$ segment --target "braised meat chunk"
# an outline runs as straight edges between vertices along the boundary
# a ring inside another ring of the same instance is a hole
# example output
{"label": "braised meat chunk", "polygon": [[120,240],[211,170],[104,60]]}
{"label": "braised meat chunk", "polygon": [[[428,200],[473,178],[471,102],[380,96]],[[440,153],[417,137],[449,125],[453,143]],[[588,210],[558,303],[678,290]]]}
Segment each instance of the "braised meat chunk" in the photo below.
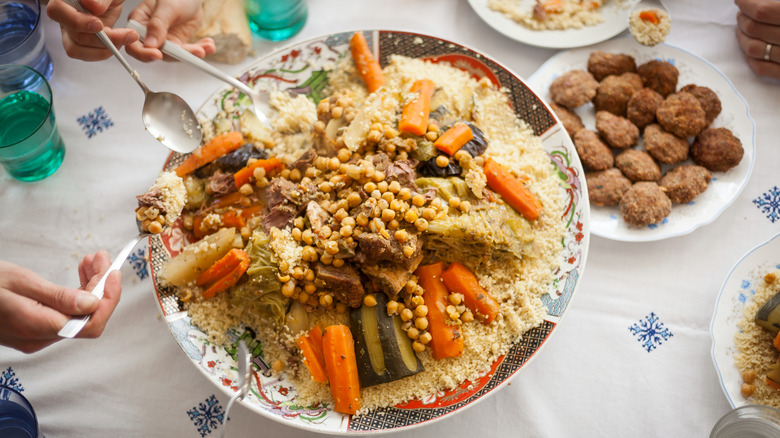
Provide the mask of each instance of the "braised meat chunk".
{"label": "braised meat chunk", "polygon": [[684,204],[690,202],[700,194],[705,191],[712,178],[711,174],[706,168],[696,165],[685,164],[677,167],[666,173],[660,180],[659,185],[664,188],[667,196],[675,203]]}
{"label": "braised meat chunk", "polygon": [[667,197],[663,190],[656,182],[636,182],[623,196],[620,202],[621,213],[625,222],[632,226],[641,227],[661,222],[666,217],[671,213],[672,201]]}
{"label": "braised meat chunk", "polygon": [[361,280],[359,271],[350,264],[345,264],[339,267],[317,263],[314,268],[318,283],[317,287],[321,290],[330,292],[337,300],[345,303],[352,307],[360,307],[365,293]]}
{"label": "braised meat chunk", "polygon": [[572,70],[556,78],[551,84],[549,90],[551,98],[554,102],[570,109],[576,108],[590,101],[596,94],[596,90],[600,84],[595,80],[591,74],[583,70]]}
{"label": "braised meat chunk", "polygon": [[690,150],[691,157],[695,163],[700,165],[712,171],[724,172],[738,165],[742,158],[744,153],[741,141],[736,137],[726,128],[708,128],[701,132],[696,138]]}

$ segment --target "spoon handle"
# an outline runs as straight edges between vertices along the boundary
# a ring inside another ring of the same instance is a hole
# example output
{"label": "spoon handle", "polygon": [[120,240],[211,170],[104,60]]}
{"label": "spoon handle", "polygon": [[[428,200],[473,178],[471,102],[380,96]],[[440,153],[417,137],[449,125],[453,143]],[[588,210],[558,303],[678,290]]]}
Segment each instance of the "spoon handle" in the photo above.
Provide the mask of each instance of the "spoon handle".
{"label": "spoon handle", "polygon": [[[150,93],[147,87],[140,79],[139,75],[131,66],[103,30],[101,30],[95,34],[98,38],[114,55],[143,90],[146,94]],[[86,14],[93,15],[90,11],[83,7],[79,0],[64,0],[64,2],[72,6],[79,11]]]}
{"label": "spoon handle", "polygon": [[[199,69],[204,72],[233,86],[245,94],[253,96],[255,92],[250,87],[199,58],[175,43],[166,40],[161,47],[161,51],[165,54]],[[142,43],[145,38],[147,30],[146,27],[134,20],[129,20],[127,26],[138,33]]]}
{"label": "spoon handle", "polygon": [[[135,246],[146,235],[140,234],[127,244],[119,253],[114,261],[101,278],[92,290],[91,293],[99,299],[103,298],[105,285],[108,275],[115,270],[119,270]],[[89,320],[90,315],[84,315],[71,318],[58,333],[59,336],[65,338],[73,338],[80,332]]]}

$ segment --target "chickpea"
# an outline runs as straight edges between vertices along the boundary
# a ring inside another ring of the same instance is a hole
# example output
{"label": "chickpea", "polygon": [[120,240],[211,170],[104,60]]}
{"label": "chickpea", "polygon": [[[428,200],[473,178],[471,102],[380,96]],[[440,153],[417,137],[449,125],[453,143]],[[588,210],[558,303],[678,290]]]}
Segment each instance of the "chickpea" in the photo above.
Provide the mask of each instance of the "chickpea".
{"label": "chickpea", "polygon": [[299,294],[297,301],[298,301],[303,304],[306,304],[310,297],[310,296],[308,293],[301,291]]}
{"label": "chickpea", "polygon": [[742,373],[742,378],[745,383],[751,384],[755,381],[756,375],[755,371],[753,370],[747,370],[743,372]]}
{"label": "chickpea", "polygon": [[343,266],[345,264],[344,260],[339,258],[335,258],[332,263],[333,266],[338,268],[339,267]]}
{"label": "chickpea", "polygon": [[433,142],[434,141],[438,138],[438,133],[431,131],[430,131],[425,134],[425,138],[428,140]]}
{"label": "chickpea", "polygon": [[397,313],[398,309],[398,302],[394,300],[390,300],[392,301],[388,301],[387,306],[386,305],[388,315],[392,315]]}
{"label": "chickpea", "polygon": [[448,203],[450,207],[454,208],[458,208],[460,205],[461,201],[459,197],[458,196],[454,196],[450,198]]}
{"label": "chickpea", "polygon": [[414,324],[417,329],[423,330],[427,329],[429,325],[428,319],[425,317],[419,317],[414,320]]}
{"label": "chickpea", "polygon": [[357,215],[356,220],[356,224],[362,227],[366,227],[367,226],[369,222],[369,218],[366,214],[361,212]]}
{"label": "chickpea", "polygon": [[408,232],[404,230],[397,230],[394,234],[395,239],[400,243],[405,243],[408,238]]}
{"label": "chickpea", "polygon": [[307,245],[311,245],[314,244],[314,235],[312,231],[313,230],[306,228],[302,233],[302,239]]}
{"label": "chickpea", "polygon": [[306,246],[303,250],[302,258],[304,261],[313,262],[317,261],[318,257],[318,255],[315,249],[311,246]]}
{"label": "chickpea", "polygon": [[418,339],[419,342],[426,345],[431,342],[432,338],[432,336],[429,332],[425,331],[421,333],[419,338]]}
{"label": "chickpea", "polygon": [[341,164],[340,160],[336,157],[331,157],[328,162],[327,168],[332,171],[334,171],[338,170]]}
{"label": "chickpea", "polygon": [[367,193],[371,193],[375,190],[377,189],[377,185],[373,182],[367,182],[363,187],[364,191]]}
{"label": "chickpea", "polygon": [[418,193],[414,195],[411,199],[412,201],[412,205],[416,206],[417,207],[422,207],[424,206],[426,201],[425,196],[422,195]]}
{"label": "chickpea", "polygon": [[453,293],[448,296],[448,300],[452,305],[457,306],[461,304],[462,302],[462,295],[458,293]]}
{"label": "chickpea", "polygon": [[428,228],[428,221],[423,218],[419,218],[421,219],[417,219],[414,223],[415,227],[419,232],[423,232],[427,230]]}
{"label": "chickpea", "polygon": [[[428,313],[428,308],[426,305],[422,304],[421,305],[417,305],[413,312],[415,316],[419,318],[424,317],[426,317]],[[416,296],[413,298],[421,298],[423,297]]]}
{"label": "chickpea", "polygon": [[438,155],[435,161],[437,166],[443,168],[448,166],[450,161],[445,155]]}
{"label": "chickpea", "polygon": [[332,240],[325,243],[325,249],[326,253],[330,255],[334,255],[338,254],[339,250],[339,247],[337,242]]}
{"label": "chickpea", "polygon": [[368,307],[373,307],[377,305],[377,301],[375,296],[372,294],[367,294],[363,299],[363,304]]}
{"label": "chickpea", "polygon": [[303,229],[305,226],[305,221],[303,217],[299,216],[295,218],[293,223],[296,228],[303,230]]}
{"label": "chickpea", "polygon": [[374,181],[378,183],[384,181],[385,177],[385,176],[384,172],[380,171],[375,171],[374,177]]}
{"label": "chickpea", "polygon": [[409,209],[404,216],[404,220],[409,223],[414,223],[418,218],[418,211],[415,209]]}
{"label": "chickpea", "polygon": [[332,305],[333,301],[333,299],[332,295],[328,294],[322,294],[324,295],[320,295],[319,300],[320,305],[324,307],[328,307]]}
{"label": "chickpea", "polygon": [[279,359],[277,359],[272,363],[272,367],[273,371],[278,373],[279,372],[283,371],[285,367],[283,361]]}
{"label": "chickpea", "polygon": [[400,314],[401,320],[405,322],[405,321],[409,321],[413,319],[413,313],[411,309],[405,308],[400,312]]}
{"label": "chickpea", "polygon": [[158,221],[154,221],[149,224],[148,231],[153,234],[159,234],[162,230],[162,226]]}
{"label": "chickpea", "polygon": [[378,189],[376,189],[371,192],[370,196],[375,199],[380,199],[382,194]]}
{"label": "chickpea", "polygon": [[402,250],[403,253],[407,258],[411,258],[414,254],[415,250],[412,246],[406,245],[408,246],[404,246]]}
{"label": "chickpea", "polygon": [[461,314],[460,318],[462,322],[467,323],[472,322],[474,319],[473,313],[469,310],[467,310]]}
{"label": "chickpea", "polygon": [[392,209],[388,208],[387,208],[382,211],[381,218],[383,221],[388,222],[394,219],[396,214]]}
{"label": "chickpea", "polygon": [[280,176],[285,179],[289,179],[289,177],[291,170],[289,169],[284,169],[280,172]]}
{"label": "chickpea", "polygon": [[285,297],[292,297],[295,287],[295,283],[292,281],[288,281],[282,285],[281,292]]}
{"label": "chickpea", "polygon": [[323,192],[324,193],[330,193],[332,192],[334,187],[333,186],[330,182],[323,182],[318,185],[319,190]]}
{"label": "chickpea", "polygon": [[318,170],[323,171],[328,167],[328,162],[329,162],[328,158],[320,156],[319,156],[315,159],[314,164],[315,166]]}
{"label": "chickpea", "polygon": [[385,181],[379,181],[377,184],[377,189],[382,193],[386,192],[388,190],[389,184]]}
{"label": "chickpea", "polygon": [[242,194],[247,196],[252,194],[254,192],[251,184],[247,183],[245,183],[239,188],[239,192]]}
{"label": "chickpea", "polygon": [[386,201],[386,202],[391,203],[396,200],[394,195],[392,192],[388,191],[387,191],[382,194],[381,198]]}
{"label": "chickpea", "polygon": [[346,237],[344,238],[352,236],[353,232],[353,227],[351,226],[342,226],[340,230],[340,232],[341,236]]}
{"label": "chickpea", "polygon": [[296,266],[293,270],[293,271],[292,275],[294,279],[299,280],[303,279],[304,275],[303,268],[299,266]]}
{"label": "chickpea", "polygon": [[430,221],[434,220],[436,216],[436,212],[434,208],[428,207],[427,207],[422,210],[422,216],[425,220]]}
{"label": "chickpea", "polygon": [[304,271],[304,279],[307,281],[313,281],[315,278],[315,271],[310,268],[306,268]]}
{"label": "chickpea", "polygon": [[326,265],[330,265],[334,259],[332,254],[326,253],[321,256],[320,257],[320,262]]}
{"label": "chickpea", "polygon": [[391,219],[393,220],[389,221],[387,227],[391,230],[395,230],[399,228],[400,226],[400,224],[398,220],[396,219]]}
{"label": "chickpea", "polygon": [[296,168],[291,170],[289,175],[289,179],[296,182],[301,180],[302,176],[301,171]]}
{"label": "chickpea", "polygon": [[413,349],[417,352],[421,352],[425,350],[426,348],[426,346],[420,342],[418,341],[414,341],[412,344]]}
{"label": "chickpea", "polygon": [[318,231],[318,233],[322,238],[326,239],[330,237],[333,231],[332,230],[329,225],[325,225],[321,227],[320,227]]}
{"label": "chickpea", "polygon": [[335,107],[331,109],[331,113],[332,117],[336,119],[340,118],[344,114],[344,110],[342,107],[338,106]]}
{"label": "chickpea", "polygon": [[411,327],[406,332],[409,338],[415,340],[419,338],[420,332],[417,328],[413,327]]}
{"label": "chickpea", "polygon": [[403,205],[402,201],[401,201],[397,199],[393,199],[390,203],[389,205],[391,209],[400,213],[402,211]]}
{"label": "chickpea", "polygon": [[316,290],[317,289],[315,285],[311,283],[309,283],[304,285],[304,291],[309,294],[313,294]]}
{"label": "chickpea", "polygon": [[348,216],[348,214],[345,209],[341,208],[340,208],[334,213],[333,217],[339,224],[343,220]]}
{"label": "chickpea", "polygon": [[299,242],[302,240],[302,233],[301,229],[297,228],[293,228],[291,231],[291,234],[294,239]]}
{"label": "chickpea", "polygon": [[459,206],[459,210],[464,213],[468,213],[470,211],[471,207],[471,203],[468,201],[462,201]]}
{"label": "chickpea", "polygon": [[749,397],[753,394],[755,389],[754,385],[746,383],[742,383],[741,388],[740,387],[741,393],[745,398]]}
{"label": "chickpea", "polygon": [[324,122],[320,120],[318,120],[314,125],[314,131],[317,133],[321,133],[325,131],[326,126]]}

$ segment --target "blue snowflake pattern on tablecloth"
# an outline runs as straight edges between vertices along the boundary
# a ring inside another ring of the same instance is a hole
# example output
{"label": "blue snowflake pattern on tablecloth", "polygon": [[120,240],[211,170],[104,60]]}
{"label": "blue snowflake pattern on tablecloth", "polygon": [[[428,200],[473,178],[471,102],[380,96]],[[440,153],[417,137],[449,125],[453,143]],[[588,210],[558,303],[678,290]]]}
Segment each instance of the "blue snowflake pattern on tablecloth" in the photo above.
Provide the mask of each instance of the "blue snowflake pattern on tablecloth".
{"label": "blue snowflake pattern on tablecloth", "polygon": [[129,256],[128,262],[131,266],[140,280],[144,280],[148,275],[148,261],[145,256],[146,248],[141,248],[136,251]]}
{"label": "blue snowflake pattern on tablecloth", "polygon": [[24,388],[19,381],[13,369],[10,367],[0,373],[0,385],[8,387],[14,389],[19,392],[23,392]]}
{"label": "blue snowflake pattern on tablecloth", "polygon": [[773,186],[772,188],[752,201],[771,222],[773,223],[780,219],[780,190],[777,186]]}
{"label": "blue snowflake pattern on tablecloth", "polygon": [[202,403],[186,412],[196,427],[201,436],[204,437],[217,429],[224,420],[224,411],[216,396],[213,394]]}
{"label": "blue snowflake pattern on tablecloth", "polygon": [[92,137],[114,125],[113,121],[108,116],[103,107],[99,105],[94,111],[82,116],[77,119],[77,121],[88,138],[92,138]]}
{"label": "blue snowflake pattern on tablecloth", "polygon": [[661,344],[673,336],[670,330],[663,325],[653,311],[647,316],[628,328],[631,332],[648,352],[655,350],[657,346]]}

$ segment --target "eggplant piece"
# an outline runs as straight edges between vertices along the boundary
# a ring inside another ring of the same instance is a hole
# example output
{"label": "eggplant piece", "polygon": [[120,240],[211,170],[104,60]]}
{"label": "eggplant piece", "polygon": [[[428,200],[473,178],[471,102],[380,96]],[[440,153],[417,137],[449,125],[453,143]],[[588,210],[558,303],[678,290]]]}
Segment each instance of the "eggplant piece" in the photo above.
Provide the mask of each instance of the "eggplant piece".
{"label": "eggplant piece", "polygon": [[350,328],[354,338],[359,380],[361,387],[368,387],[401,379],[422,372],[424,368],[413,349],[411,341],[401,326],[401,318],[397,315],[388,315],[386,309],[388,298],[379,292],[376,296],[377,305],[370,307],[364,304],[359,308],[353,309],[350,314]]}
{"label": "eggplant piece", "polygon": [[[421,162],[418,168],[418,174],[425,177],[438,177],[457,176],[462,173],[462,169],[456,160],[445,153],[432,148],[437,154],[431,157],[428,154],[427,159],[424,152],[418,154],[417,159]],[[483,154],[488,146],[482,131],[470,122],[464,122],[471,129],[473,138],[458,150],[464,151],[475,157]],[[436,159],[439,155],[445,155],[449,160],[449,165],[443,168],[436,165]],[[449,127],[444,127],[441,132],[445,132]]]}
{"label": "eggplant piece", "polygon": [[220,157],[213,162],[196,170],[194,173],[197,177],[205,178],[213,174],[216,170],[220,170],[224,172],[233,173],[245,167],[250,158],[259,159],[264,159],[268,158],[268,151],[257,149],[252,143],[248,143]]}
{"label": "eggplant piece", "polygon": [[772,368],[770,372],[768,372],[766,376],[767,381],[768,385],[771,381],[775,385],[770,385],[776,388],[780,387],[780,363],[775,363]]}
{"label": "eggplant piece", "polygon": [[755,318],[756,323],[775,335],[780,331],[780,292],[768,300],[758,311]]}

